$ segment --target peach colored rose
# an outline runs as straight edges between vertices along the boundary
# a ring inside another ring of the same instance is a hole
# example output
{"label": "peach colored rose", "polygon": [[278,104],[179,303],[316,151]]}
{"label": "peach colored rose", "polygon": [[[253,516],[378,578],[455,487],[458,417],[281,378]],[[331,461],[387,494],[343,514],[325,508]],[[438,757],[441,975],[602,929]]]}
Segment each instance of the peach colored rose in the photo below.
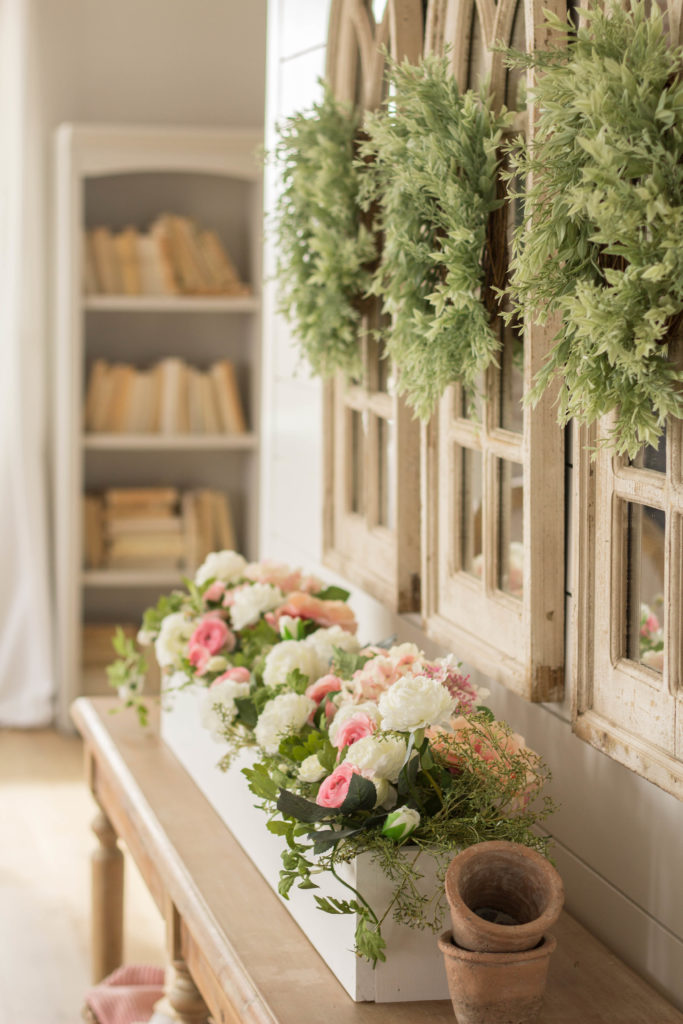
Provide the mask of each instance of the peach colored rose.
{"label": "peach colored rose", "polygon": [[204,602],[220,602],[222,599],[226,589],[225,583],[219,580],[215,580],[204,592],[203,597]]}
{"label": "peach colored rose", "polygon": [[352,776],[358,772],[357,768],[346,761],[340,765],[322,782],[315,801],[320,807],[337,808],[341,806],[346,798],[350,785]]}
{"label": "peach colored rose", "polygon": [[327,693],[339,691],[343,688],[343,682],[338,676],[331,674],[327,674],[320,678],[306,689],[305,694],[308,698],[314,701],[319,705]]}
{"label": "peach colored rose", "polygon": [[255,582],[274,585],[278,587],[286,594],[296,591],[303,591],[311,593],[321,590],[323,585],[320,580],[313,576],[303,576],[300,569],[294,569],[286,564],[272,561],[249,563],[245,571],[245,576]]}
{"label": "peach colored rose", "polygon": [[353,699],[357,702],[372,700],[377,701],[384,692],[396,682],[414,670],[418,672],[422,663],[421,652],[412,645],[406,644],[378,654],[364,665],[362,669],[355,672],[353,678]]}
{"label": "peach colored rose", "polygon": [[335,744],[339,750],[351,745],[361,739],[371,735],[377,730],[377,724],[367,715],[360,713],[354,715],[341,725],[337,733],[335,740]]}
{"label": "peach colored rose", "polygon": [[275,610],[276,621],[284,615],[312,620],[322,627],[329,627],[337,625],[349,633],[356,633],[357,625],[353,612],[344,601],[327,601],[301,591],[296,591],[289,594],[285,603]]}
{"label": "peach colored rose", "polygon": [[207,648],[210,654],[215,654],[224,649],[230,651],[234,649],[236,641],[234,635],[221,618],[211,615],[207,615],[202,619],[190,638],[190,646],[198,645]]}
{"label": "peach colored rose", "polygon": [[235,682],[249,682],[251,677],[249,670],[245,667],[237,666],[231,668],[215,679],[211,685],[212,687],[227,680],[231,680]]}
{"label": "peach colored rose", "polygon": [[212,656],[212,652],[204,646],[198,643],[190,643],[188,657],[190,663],[195,669],[198,675],[201,675],[206,668],[208,662]]}

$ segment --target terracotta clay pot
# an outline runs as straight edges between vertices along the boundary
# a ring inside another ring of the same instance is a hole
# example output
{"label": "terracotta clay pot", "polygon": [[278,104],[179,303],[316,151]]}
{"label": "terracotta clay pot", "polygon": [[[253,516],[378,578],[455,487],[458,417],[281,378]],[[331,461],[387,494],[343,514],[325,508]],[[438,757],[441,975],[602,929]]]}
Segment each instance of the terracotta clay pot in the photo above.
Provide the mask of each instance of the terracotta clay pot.
{"label": "terracotta clay pot", "polygon": [[465,950],[454,944],[450,932],[445,932],[439,940],[439,947],[443,953],[449,989],[457,1024],[532,1024],[537,1020],[541,1009],[547,978],[549,958],[556,946],[555,938],[547,934],[535,949],[511,953],[484,953]]}
{"label": "terracotta clay pot", "polygon": [[564,900],[562,879],[548,860],[536,851],[520,844],[493,841],[481,843],[466,849],[454,858],[447,871],[445,885],[449,903],[454,941],[461,949],[482,952],[514,952],[534,949],[560,916]]}

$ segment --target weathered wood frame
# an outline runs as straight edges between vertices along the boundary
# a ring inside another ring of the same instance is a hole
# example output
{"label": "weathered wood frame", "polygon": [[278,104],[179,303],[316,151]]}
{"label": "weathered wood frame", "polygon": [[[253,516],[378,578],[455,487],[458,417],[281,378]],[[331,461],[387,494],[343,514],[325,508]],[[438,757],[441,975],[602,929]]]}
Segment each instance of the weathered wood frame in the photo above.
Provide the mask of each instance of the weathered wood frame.
{"label": "weathered wood frame", "polygon": [[[381,386],[380,353],[370,334],[379,314],[379,301],[373,301],[362,318],[359,333],[366,373],[363,383],[349,385],[341,376],[326,384],[324,397],[325,477],[323,544],[323,562],[398,612],[418,611],[420,596],[420,534],[419,472],[420,429],[403,401]],[[385,63],[382,50],[385,46],[395,58],[416,61],[421,57],[423,42],[422,8],[420,0],[387,0],[383,21],[377,25],[365,0],[333,0],[330,16],[327,55],[327,79],[336,97],[369,111],[378,107],[383,97]],[[382,522],[379,471],[379,440],[383,423],[393,430],[390,508],[395,512],[391,525]],[[362,464],[355,466],[351,424],[355,413],[365,427]],[[364,507],[355,511],[351,503],[351,482],[355,473],[362,479]]]}
{"label": "weathered wood frame", "polygon": [[[500,372],[493,366],[486,374],[484,411],[480,425],[454,414],[461,402],[458,388],[452,388],[442,401],[438,413],[423,430],[423,611],[426,631],[433,639],[457,652],[458,656],[529,700],[554,701],[562,699],[564,675],[564,437],[556,422],[555,393],[547,393],[534,409],[525,408],[522,433],[503,429],[497,419]],[[452,68],[461,89],[474,83],[469,65],[475,16],[479,21],[481,38],[486,47],[486,66],[480,71],[489,76],[494,103],[501,105],[505,94],[505,70],[501,53],[491,51],[497,41],[509,42],[517,14],[516,0],[448,0],[443,23],[442,40],[451,47]],[[523,596],[518,600],[498,588],[499,504],[495,469],[499,458],[521,466],[523,474]],[[462,571],[460,551],[462,484],[452,465],[462,449],[481,453],[483,465],[482,505],[483,579]],[[524,335],[524,391],[528,390],[551,345],[558,324],[527,324]],[[527,50],[548,47],[548,31],[542,11],[545,6],[535,0],[518,0],[523,6]],[[516,118],[517,129],[533,134],[534,112],[533,107]],[[551,10],[563,17],[565,8],[561,0],[554,0]]]}
{"label": "weathered wood frame", "polygon": [[[622,458],[614,457],[603,447],[592,460],[592,449],[607,437],[612,419],[604,420],[597,431],[577,430],[578,471],[575,483],[575,533],[577,540],[574,571],[578,594],[572,628],[575,670],[572,724],[577,735],[677,797],[683,799],[683,507],[683,422],[672,422],[667,433],[666,473],[631,466]],[[664,581],[664,628],[666,641],[662,674],[628,657],[625,647],[627,582],[629,569],[627,503],[661,509],[666,515]]]}

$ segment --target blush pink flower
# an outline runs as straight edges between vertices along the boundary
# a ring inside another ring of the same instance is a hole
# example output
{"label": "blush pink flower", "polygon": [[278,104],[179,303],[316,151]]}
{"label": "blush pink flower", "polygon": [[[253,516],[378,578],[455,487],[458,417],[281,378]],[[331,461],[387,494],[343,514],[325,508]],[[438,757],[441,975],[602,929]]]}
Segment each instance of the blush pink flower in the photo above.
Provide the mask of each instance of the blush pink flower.
{"label": "blush pink flower", "polygon": [[352,776],[360,771],[353,765],[345,761],[340,765],[322,782],[315,801],[320,807],[337,808],[341,806],[346,798],[350,785]]}
{"label": "blush pink flower", "polygon": [[231,680],[235,682],[249,682],[251,677],[249,670],[245,667],[237,666],[231,668],[215,679],[211,685],[212,687],[227,680]]}
{"label": "blush pink flower", "polygon": [[203,599],[205,603],[212,602],[218,602],[222,601],[226,588],[225,583],[219,580],[215,580],[204,592]]}
{"label": "blush pink flower", "polygon": [[349,633],[356,633],[357,625],[353,612],[344,601],[330,601],[321,599],[302,591],[296,591],[289,594],[285,603],[276,610],[275,615],[278,621],[281,616],[286,615],[291,617],[308,619],[325,628],[337,625]]}
{"label": "blush pink flower", "polygon": [[305,696],[314,701],[319,705],[327,693],[343,690],[343,681],[337,676],[333,674],[328,674],[323,676],[309,686],[305,692]]}
{"label": "blush pink flower", "polygon": [[644,637],[648,637],[650,634],[655,633],[660,630],[660,624],[656,615],[651,611],[647,616],[644,622],[642,622],[640,630],[640,636]]}
{"label": "blush pink flower", "polygon": [[347,746],[349,746],[361,739],[371,735],[377,730],[377,724],[368,715],[361,713],[357,713],[342,724],[337,733],[335,740],[336,747],[340,750]]}
{"label": "blush pink flower", "polygon": [[197,645],[207,648],[210,654],[215,654],[224,649],[230,651],[234,649],[236,641],[234,635],[221,618],[209,614],[203,618],[193,633],[190,639],[190,646]]}
{"label": "blush pink flower", "polygon": [[209,661],[212,656],[212,652],[206,647],[199,643],[193,643],[191,641],[189,647],[188,658],[191,664],[195,669],[199,676],[203,673]]}

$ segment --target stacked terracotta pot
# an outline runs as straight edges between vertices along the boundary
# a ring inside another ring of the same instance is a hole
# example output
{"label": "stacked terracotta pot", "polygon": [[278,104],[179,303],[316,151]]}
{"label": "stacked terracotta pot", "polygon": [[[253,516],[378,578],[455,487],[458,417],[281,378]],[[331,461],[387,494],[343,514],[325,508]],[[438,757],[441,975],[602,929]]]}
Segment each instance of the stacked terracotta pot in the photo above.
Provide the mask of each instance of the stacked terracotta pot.
{"label": "stacked terracotta pot", "polygon": [[550,956],[557,942],[548,931],[557,921],[563,905],[564,893],[560,875],[545,858],[531,848],[508,842],[489,842],[470,847],[454,858],[446,874],[446,892],[451,911],[452,933],[445,933],[438,942],[444,957],[450,992],[458,1024],[531,1024],[538,1019],[546,983]]}

